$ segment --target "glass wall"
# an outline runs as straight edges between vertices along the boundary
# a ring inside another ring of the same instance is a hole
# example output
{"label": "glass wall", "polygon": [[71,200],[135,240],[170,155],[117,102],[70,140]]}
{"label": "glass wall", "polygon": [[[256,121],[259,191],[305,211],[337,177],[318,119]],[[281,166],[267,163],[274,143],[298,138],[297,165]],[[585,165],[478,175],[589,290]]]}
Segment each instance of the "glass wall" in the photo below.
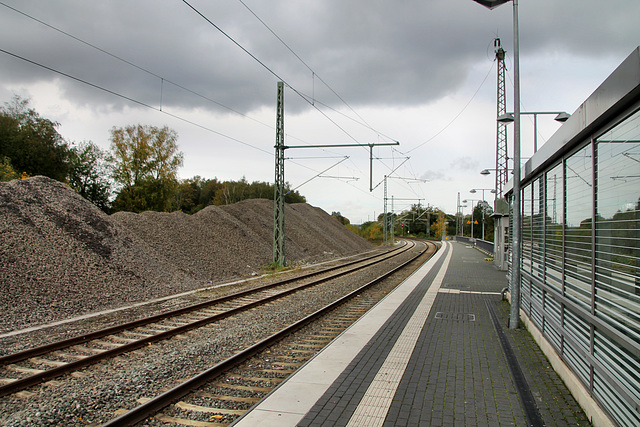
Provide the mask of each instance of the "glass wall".
{"label": "glass wall", "polygon": [[640,425],[640,110],[596,138],[586,140],[572,152],[564,156],[555,164],[522,184],[522,265],[521,302],[523,309],[593,396],[619,425]]}
{"label": "glass wall", "polygon": [[566,295],[585,308],[589,307],[591,302],[592,268],[592,227],[593,205],[593,190],[592,145],[589,144],[565,160],[565,281],[564,285]]}
{"label": "glass wall", "polygon": [[545,246],[544,263],[546,283],[555,290],[560,292],[563,286],[564,251],[563,244],[564,214],[563,165],[559,164],[546,173],[546,180],[545,233]]}
{"label": "glass wall", "polygon": [[640,227],[638,227],[640,216],[640,112],[628,120],[597,139],[597,154],[596,235],[595,313],[613,327],[637,342],[640,342],[640,291],[638,279],[640,275]]}

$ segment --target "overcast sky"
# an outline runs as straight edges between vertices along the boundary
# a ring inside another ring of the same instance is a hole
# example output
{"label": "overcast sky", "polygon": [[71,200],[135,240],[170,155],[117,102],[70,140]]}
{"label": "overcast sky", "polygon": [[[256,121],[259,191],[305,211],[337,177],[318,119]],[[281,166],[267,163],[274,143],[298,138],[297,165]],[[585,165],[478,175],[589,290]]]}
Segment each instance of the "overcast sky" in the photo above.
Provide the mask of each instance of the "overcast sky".
{"label": "overcast sky", "polygon": [[[308,202],[329,212],[338,211],[355,223],[371,220],[383,211],[383,177],[390,174],[388,194],[398,212],[419,201],[455,214],[457,198],[482,197],[468,193],[471,188],[494,188],[494,176],[480,176],[481,169],[495,167],[496,67],[493,50],[493,38],[500,37],[507,54],[508,111],[513,111],[513,42],[511,2],[491,11],[470,0],[188,0],[188,4],[180,0],[0,0],[0,102],[7,102],[16,94],[28,99],[41,115],[60,123],[59,132],[70,142],[92,141],[107,150],[111,128],[135,124],[166,125],[178,132],[180,148],[186,158],[179,176],[274,182],[275,109],[277,81],[285,80],[285,144],[292,145],[359,144],[399,141],[400,146],[374,148],[373,192],[369,191],[369,147],[286,150],[285,179],[307,197]],[[520,0],[521,98],[523,111],[574,111],[640,43],[639,0]],[[539,146],[559,127],[549,115],[538,118]],[[524,116],[522,157],[532,155],[533,124]]]}

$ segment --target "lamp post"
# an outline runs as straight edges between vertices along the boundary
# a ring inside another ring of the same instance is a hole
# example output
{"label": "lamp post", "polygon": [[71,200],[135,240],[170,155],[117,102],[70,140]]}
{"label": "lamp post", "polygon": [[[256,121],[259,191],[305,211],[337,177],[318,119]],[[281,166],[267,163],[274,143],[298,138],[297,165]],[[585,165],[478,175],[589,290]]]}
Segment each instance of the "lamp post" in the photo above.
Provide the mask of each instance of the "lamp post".
{"label": "lamp post", "polygon": [[[520,272],[521,246],[521,216],[520,147],[521,143],[520,130],[521,115],[520,108],[520,81],[519,58],[519,32],[518,9],[518,0],[512,0],[513,6],[514,57],[514,62],[513,66],[514,74],[514,159],[513,212],[512,247],[512,266],[510,278],[511,302],[509,329],[517,329],[519,325],[521,271]],[[492,9],[510,1],[508,0],[473,0],[476,2],[490,9]]]}
{"label": "lamp post", "polygon": [[[537,138],[537,115],[556,115],[554,120],[562,123],[566,121],[570,116],[570,114],[566,112],[520,112],[521,115],[534,115],[534,153],[537,152],[538,147]],[[503,123],[510,123],[515,121],[514,117],[512,113],[506,113],[497,117],[497,121]]]}
{"label": "lamp post", "polygon": [[473,202],[476,201],[481,201],[478,199],[466,199],[461,202],[466,203],[471,202],[472,213],[471,214],[471,235],[470,237],[473,242],[474,236],[473,230],[474,222],[474,211]]}
{"label": "lamp post", "polygon": [[486,207],[485,191],[489,191],[492,193],[496,193],[496,189],[486,189],[482,188],[482,189],[478,188],[478,189],[474,188],[469,191],[474,194],[478,191],[482,191],[482,199],[483,203],[482,212],[482,240],[485,240],[485,205]]}
{"label": "lamp post", "polygon": [[462,237],[464,237],[464,207],[468,207],[467,206],[466,204],[460,204],[459,207],[460,211],[460,215],[462,223]]}

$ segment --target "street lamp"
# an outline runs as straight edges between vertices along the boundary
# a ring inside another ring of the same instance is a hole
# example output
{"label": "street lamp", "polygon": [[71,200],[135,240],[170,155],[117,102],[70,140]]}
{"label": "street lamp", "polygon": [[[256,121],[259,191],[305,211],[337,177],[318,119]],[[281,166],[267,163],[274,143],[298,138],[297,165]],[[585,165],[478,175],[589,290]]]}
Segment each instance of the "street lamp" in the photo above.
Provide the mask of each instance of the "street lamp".
{"label": "street lamp", "polygon": [[[474,212],[473,203],[471,203],[471,207],[472,211],[471,216],[471,228],[470,232],[471,232],[470,238],[473,243],[474,241],[474,235],[473,231],[474,221]],[[465,203],[477,201],[479,202],[479,199],[466,199],[461,202]]]}
{"label": "street lamp", "polygon": [[[520,147],[521,143],[520,130],[521,115],[520,110],[520,76],[519,53],[519,32],[518,9],[518,0],[512,0],[513,6],[514,57],[514,62],[513,66],[514,74],[514,164],[513,206],[512,237],[512,271],[510,276],[511,302],[509,329],[517,329],[519,325],[520,297],[520,289],[521,273],[520,269],[521,249],[521,184]],[[508,2],[510,0],[473,0],[476,2],[490,9],[494,8]]]}
{"label": "street lamp", "polygon": [[482,191],[482,199],[483,203],[482,212],[482,240],[486,239],[485,238],[485,207],[486,207],[485,190],[495,194],[497,190],[493,189],[479,189],[481,188],[475,189],[475,188],[469,191],[474,194],[478,191]]}
{"label": "street lamp", "polygon": [[[485,168],[487,169],[483,169],[480,173],[482,175],[490,175],[491,171],[496,171],[499,169],[493,168]],[[511,170],[510,173],[513,174],[513,170]]]}
{"label": "street lamp", "polygon": [[[566,112],[520,112],[521,115],[534,115],[534,153],[537,152],[538,145],[537,140],[537,115],[556,115],[554,120],[562,123],[568,120],[570,116],[570,114]],[[506,113],[497,117],[498,122],[507,124],[512,122],[515,120],[512,113]]]}
{"label": "street lamp", "polygon": [[464,237],[464,207],[468,207],[467,206],[466,204],[461,204],[459,205],[460,211],[460,215],[462,223],[462,237]]}

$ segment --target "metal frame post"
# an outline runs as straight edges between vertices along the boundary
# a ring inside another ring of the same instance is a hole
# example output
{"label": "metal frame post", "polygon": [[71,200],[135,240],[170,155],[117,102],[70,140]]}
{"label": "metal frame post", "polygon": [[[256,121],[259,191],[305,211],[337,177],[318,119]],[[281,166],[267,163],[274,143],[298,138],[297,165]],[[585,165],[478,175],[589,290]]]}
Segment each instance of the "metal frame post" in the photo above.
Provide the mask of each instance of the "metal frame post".
{"label": "metal frame post", "polygon": [[512,242],[512,271],[510,287],[511,289],[511,303],[509,329],[515,329],[519,327],[520,296],[521,278],[521,207],[521,167],[520,163],[521,151],[521,143],[520,126],[521,122],[520,93],[519,37],[518,0],[513,0],[513,20],[514,42],[514,159],[514,183],[513,188],[514,200],[513,219]]}

